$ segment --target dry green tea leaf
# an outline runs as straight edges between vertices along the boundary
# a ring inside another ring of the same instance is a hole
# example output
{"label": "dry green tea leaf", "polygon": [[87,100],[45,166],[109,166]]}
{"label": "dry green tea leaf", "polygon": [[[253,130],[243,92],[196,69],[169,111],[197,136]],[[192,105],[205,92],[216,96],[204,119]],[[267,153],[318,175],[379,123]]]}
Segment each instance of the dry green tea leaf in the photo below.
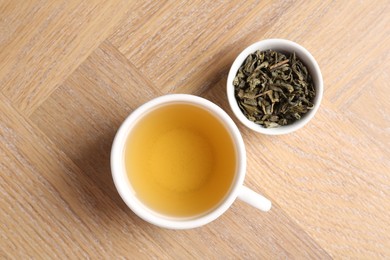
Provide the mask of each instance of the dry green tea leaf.
{"label": "dry green tea leaf", "polygon": [[235,89],[235,96],[241,110],[248,119],[267,128],[290,124],[295,121],[301,119],[304,114],[314,107],[313,101],[316,94],[314,84],[312,78],[305,65],[297,58],[295,53],[290,54],[289,57],[282,53],[271,50],[265,51],[257,51],[249,55],[239,69],[236,76],[233,81]]}

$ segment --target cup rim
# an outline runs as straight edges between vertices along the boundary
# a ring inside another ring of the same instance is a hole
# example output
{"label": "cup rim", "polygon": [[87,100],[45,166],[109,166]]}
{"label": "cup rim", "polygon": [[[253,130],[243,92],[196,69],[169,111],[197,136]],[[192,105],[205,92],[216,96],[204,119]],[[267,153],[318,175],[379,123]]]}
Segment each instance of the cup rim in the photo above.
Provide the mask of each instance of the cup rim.
{"label": "cup rim", "polygon": [[[323,79],[321,71],[317,62],[307,49],[295,42],[284,39],[266,39],[254,43],[245,48],[235,59],[228,73],[226,90],[229,104],[234,114],[239,121],[247,127],[259,133],[270,135],[279,135],[291,133],[301,128],[311,120],[319,109],[323,94]],[[310,110],[300,119],[288,125],[275,128],[266,128],[253,122],[246,118],[244,114],[241,111],[237,103],[234,92],[233,80],[236,75],[238,70],[248,55],[258,50],[267,50],[272,49],[278,51],[290,52],[295,51],[297,55],[304,63],[308,68],[313,79],[316,90],[316,95],[314,99],[314,108]]]}
{"label": "cup rim", "polygon": [[[240,188],[243,184],[246,171],[246,154],[244,142],[240,132],[235,124],[228,114],[219,106],[208,100],[197,96],[186,94],[169,94],[152,99],[145,103],[132,112],[123,122],[116,133],[112,146],[110,160],[112,176],[115,186],[119,194],[128,207],[138,216],[148,222],[164,228],[175,229],[188,229],[198,227],[206,224],[216,219],[224,213],[232,204],[237,197]],[[132,189],[125,170],[124,157],[124,149],[127,137],[135,122],[151,109],[164,104],[175,103],[179,102],[190,103],[199,106],[208,110],[225,125],[233,140],[235,145],[237,158],[236,175],[229,192],[217,207],[208,212],[201,215],[187,218],[177,218],[165,216],[155,212],[144,205],[141,201],[136,198],[135,193]]]}

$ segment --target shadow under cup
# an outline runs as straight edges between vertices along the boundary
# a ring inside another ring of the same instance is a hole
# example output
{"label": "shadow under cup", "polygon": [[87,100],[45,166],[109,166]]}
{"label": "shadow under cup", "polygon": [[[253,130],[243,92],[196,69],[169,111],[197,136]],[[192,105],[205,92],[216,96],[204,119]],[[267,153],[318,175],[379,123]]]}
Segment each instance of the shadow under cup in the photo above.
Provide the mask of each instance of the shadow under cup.
{"label": "shadow under cup", "polygon": [[241,135],[230,117],[220,107],[205,99],[191,95],[175,94],[160,97],[148,102],[136,110],[127,118],[119,129],[113,145],[111,157],[111,164],[114,182],[122,198],[126,203],[138,216],[151,223],[162,227],[180,229],[201,226],[217,218],[230,207],[237,195],[238,188],[242,185],[245,172],[245,150]]}

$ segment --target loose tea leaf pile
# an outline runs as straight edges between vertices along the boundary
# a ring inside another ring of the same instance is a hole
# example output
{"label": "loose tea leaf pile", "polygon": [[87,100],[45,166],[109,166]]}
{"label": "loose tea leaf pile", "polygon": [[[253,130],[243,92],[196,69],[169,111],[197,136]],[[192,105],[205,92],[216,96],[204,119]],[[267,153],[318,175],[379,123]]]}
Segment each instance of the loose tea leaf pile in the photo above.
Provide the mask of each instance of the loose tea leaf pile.
{"label": "loose tea leaf pile", "polygon": [[235,96],[241,110],[248,119],[267,128],[272,127],[276,127],[289,124],[299,119],[313,107],[313,102],[315,95],[315,90],[312,78],[304,64],[297,58],[295,52],[288,57],[282,53],[271,50],[266,51],[257,51],[249,55],[239,69],[236,76],[233,81],[235,89]]}

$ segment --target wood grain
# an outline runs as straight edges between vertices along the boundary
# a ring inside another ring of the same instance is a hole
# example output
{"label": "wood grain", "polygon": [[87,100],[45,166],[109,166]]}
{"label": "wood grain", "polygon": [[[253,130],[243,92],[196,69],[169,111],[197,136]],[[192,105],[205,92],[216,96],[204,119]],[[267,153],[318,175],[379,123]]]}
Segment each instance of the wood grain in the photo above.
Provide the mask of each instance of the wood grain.
{"label": "wood grain", "polygon": [[[151,18],[143,21],[142,27],[131,22],[132,16],[126,22],[110,40],[132,63],[164,93],[200,93],[215,84],[230,65],[239,51],[254,38],[241,39],[242,28],[249,24],[263,21],[257,29],[262,26],[268,27],[275,18],[291,3],[279,0],[280,8],[268,7],[260,1],[248,1],[243,5],[228,1],[220,1],[213,4],[199,2],[177,1],[170,1],[160,4],[159,8],[154,7],[146,10],[144,15]],[[233,44],[239,40],[245,40],[244,45]],[[134,25],[139,30],[131,30]]]}
{"label": "wood grain", "polygon": [[0,59],[5,66],[0,67],[0,87],[5,95],[12,101],[14,106],[28,115],[48,97],[53,90],[79,65],[114,29],[125,13],[126,9],[123,1],[105,1],[98,3],[78,1],[57,1],[49,3],[45,1],[13,1],[5,2],[0,5],[0,15],[2,19],[0,47],[1,48]]}
{"label": "wood grain", "polygon": [[[390,3],[386,1],[233,1],[120,1],[87,2],[73,1],[1,1],[0,7],[0,259],[46,258],[211,259],[272,259],[276,258],[311,259],[347,258],[382,259],[390,258],[390,100],[390,48]],[[155,97],[171,93],[189,93],[202,96],[218,104],[233,117],[242,133],[247,149],[248,167],[245,185],[268,196],[273,202],[273,210],[264,214],[238,200],[220,219],[200,228],[184,231],[164,230],[142,221],[122,202],[112,182],[109,164],[110,147],[117,128],[126,116],[143,103]],[[286,38],[300,43],[312,53],[321,67],[325,84],[324,100],[314,120],[296,133],[283,136],[264,136],[250,131],[240,124],[231,113],[225,94],[226,77],[230,66],[237,54],[249,44],[265,38]]]}
{"label": "wood grain", "polygon": [[[286,136],[266,137],[256,134],[241,126],[240,129],[245,137],[245,142],[248,152],[248,167],[246,181],[250,187],[254,187],[266,194],[273,194],[282,201],[280,206],[302,226],[325,249],[329,252],[337,252],[336,256],[351,256],[384,257],[390,245],[389,236],[390,232],[389,217],[386,212],[390,211],[390,204],[387,200],[390,196],[390,179],[387,174],[390,168],[389,153],[388,148],[381,143],[390,144],[389,136],[382,135],[381,141],[376,141],[352,123],[357,119],[349,113],[337,112],[333,105],[324,100],[325,104],[318,113],[315,120],[298,132]],[[218,104],[225,109],[229,110],[224,94],[225,78],[218,87],[214,88],[204,96]],[[365,152],[356,152],[357,147]]]}

